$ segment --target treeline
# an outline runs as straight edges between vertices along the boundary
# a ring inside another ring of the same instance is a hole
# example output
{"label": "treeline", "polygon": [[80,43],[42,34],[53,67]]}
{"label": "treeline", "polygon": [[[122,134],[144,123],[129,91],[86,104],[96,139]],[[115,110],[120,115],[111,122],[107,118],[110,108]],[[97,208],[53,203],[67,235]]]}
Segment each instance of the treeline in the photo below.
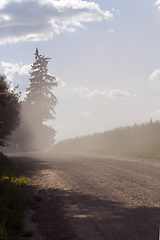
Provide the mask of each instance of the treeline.
{"label": "treeline", "polygon": [[104,153],[108,154],[117,155],[137,157],[160,158],[160,121],[154,121],[153,123],[151,119],[150,122],[143,123],[139,125],[135,124],[133,126],[129,126],[121,127],[106,131],[102,133],[94,133],[96,134],[81,137],[77,137],[73,139],[70,139],[61,141],[54,146],[54,151],[74,151],[93,152]]}

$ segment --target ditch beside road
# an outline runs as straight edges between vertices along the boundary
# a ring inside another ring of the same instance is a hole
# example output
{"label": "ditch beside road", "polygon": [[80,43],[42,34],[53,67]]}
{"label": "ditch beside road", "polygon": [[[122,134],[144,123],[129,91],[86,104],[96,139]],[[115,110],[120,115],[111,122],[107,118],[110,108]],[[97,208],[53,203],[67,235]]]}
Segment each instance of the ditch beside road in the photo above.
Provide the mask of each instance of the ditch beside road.
{"label": "ditch beside road", "polygon": [[[37,224],[39,233],[43,239],[48,240],[116,240],[144,240],[158,239],[158,234],[160,222],[160,162],[155,160],[135,159],[131,159],[120,157],[102,156],[97,154],[69,153],[47,153],[43,152],[37,153],[31,153],[20,153],[8,154],[22,174],[26,175],[31,184],[30,191],[34,192],[37,205],[35,217],[32,216],[32,221]],[[32,235],[34,240],[39,239],[36,235]]]}

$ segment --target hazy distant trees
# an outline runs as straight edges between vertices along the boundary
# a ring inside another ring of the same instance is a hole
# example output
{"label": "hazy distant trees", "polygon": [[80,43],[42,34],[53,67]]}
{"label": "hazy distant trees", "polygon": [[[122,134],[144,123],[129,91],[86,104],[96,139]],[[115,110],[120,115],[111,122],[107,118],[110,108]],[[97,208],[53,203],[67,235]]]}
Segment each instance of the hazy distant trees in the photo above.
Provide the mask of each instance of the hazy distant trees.
{"label": "hazy distant trees", "polygon": [[57,99],[53,93],[53,87],[57,86],[57,82],[55,77],[50,75],[48,72],[47,66],[50,58],[45,58],[44,55],[40,55],[37,48],[35,54],[35,61],[31,67],[31,71],[30,85],[27,89],[27,95],[25,99],[22,104],[21,117],[21,123],[19,129],[14,133],[12,138],[14,142],[18,147],[18,151],[30,151],[43,150],[47,147],[54,144],[55,130],[51,127],[47,126],[45,123],[49,120],[53,120],[55,112],[55,107],[57,103]]}
{"label": "hazy distant trees", "polygon": [[77,137],[73,139],[64,140],[59,142],[53,149],[56,151],[63,151],[96,152],[109,154],[114,155],[123,155],[135,157],[141,157],[160,158],[160,121],[154,121],[153,123],[151,119],[150,122],[144,123],[140,125],[134,124],[133,126],[129,126],[117,128],[100,133],[95,133],[94,135],[90,135],[81,137]]}
{"label": "hazy distant trees", "polygon": [[5,146],[6,141],[8,137],[18,126],[20,122],[20,112],[19,93],[16,93],[16,89],[11,90],[10,85],[6,82],[6,78],[4,75],[0,75],[0,146]]}

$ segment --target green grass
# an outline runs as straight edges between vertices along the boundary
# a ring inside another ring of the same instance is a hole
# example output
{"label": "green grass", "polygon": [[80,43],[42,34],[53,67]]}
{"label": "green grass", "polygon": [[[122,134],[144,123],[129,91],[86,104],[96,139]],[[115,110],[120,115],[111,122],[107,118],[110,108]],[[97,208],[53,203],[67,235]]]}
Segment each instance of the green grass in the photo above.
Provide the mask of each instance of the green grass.
{"label": "green grass", "polygon": [[30,197],[27,190],[29,184],[26,180],[24,176],[16,176],[16,174],[13,163],[5,156],[4,155],[0,153],[0,240],[12,240],[17,239],[17,235],[22,234],[24,230],[23,228],[24,226],[23,219],[24,221],[24,212],[27,206],[30,201]]}

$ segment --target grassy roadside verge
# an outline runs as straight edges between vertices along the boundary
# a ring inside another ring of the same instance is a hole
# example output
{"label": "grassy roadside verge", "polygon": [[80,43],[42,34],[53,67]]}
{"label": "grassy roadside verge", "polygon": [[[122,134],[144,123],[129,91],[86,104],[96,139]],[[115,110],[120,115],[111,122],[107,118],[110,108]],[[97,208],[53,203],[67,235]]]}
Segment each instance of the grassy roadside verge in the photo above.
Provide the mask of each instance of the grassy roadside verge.
{"label": "grassy roadside verge", "polygon": [[24,228],[23,219],[24,221],[24,212],[27,207],[29,202],[31,202],[31,197],[28,192],[27,189],[29,185],[24,176],[19,176],[17,175],[13,164],[11,160],[6,156],[1,153],[0,154],[0,240],[16,240],[19,235],[25,235]]}

